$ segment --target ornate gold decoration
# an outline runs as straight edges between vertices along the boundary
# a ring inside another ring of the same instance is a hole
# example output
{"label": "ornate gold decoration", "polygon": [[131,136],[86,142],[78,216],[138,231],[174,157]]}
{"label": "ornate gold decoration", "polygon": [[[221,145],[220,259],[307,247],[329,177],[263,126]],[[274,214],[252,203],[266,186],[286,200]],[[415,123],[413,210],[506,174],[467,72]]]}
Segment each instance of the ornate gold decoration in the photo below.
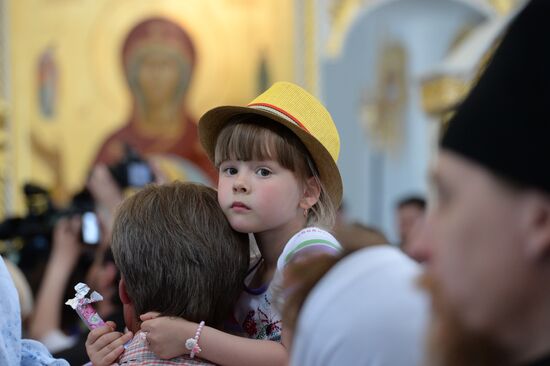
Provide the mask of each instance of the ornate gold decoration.
{"label": "ornate gold decoration", "polygon": [[488,0],[489,4],[496,10],[498,14],[503,15],[504,15],[508,14],[518,6],[521,2],[520,0]]}
{"label": "ornate gold decoration", "polygon": [[361,121],[368,135],[374,146],[380,149],[394,150],[398,147],[402,137],[403,123],[405,116],[405,112],[407,96],[407,79],[406,75],[407,55],[404,46],[396,41],[385,43],[378,54],[377,65],[377,78],[374,92],[365,91],[361,105]]}
{"label": "ornate gold decoration", "polygon": [[423,82],[421,89],[421,96],[422,106],[425,112],[434,115],[438,115],[452,108],[460,101],[464,98],[470,87],[470,83],[462,79],[445,75],[440,77],[432,78]]}
{"label": "ornate gold decoration", "polygon": [[482,74],[497,47],[500,43],[502,37],[498,37],[484,53],[475,68],[474,76],[470,78],[447,75],[441,75],[422,81],[421,92],[422,106],[426,113],[434,115],[445,115],[449,118],[444,118],[445,121],[450,118],[448,112],[455,108],[467,95],[470,90]]}
{"label": "ornate gold decoration", "polygon": [[336,57],[340,55],[347,33],[350,27],[357,17],[361,8],[367,0],[333,0],[330,6],[330,11],[331,31],[326,46],[326,51],[329,56]]}
{"label": "ornate gold decoration", "polygon": [[[476,45],[480,50],[486,48],[479,58],[473,62],[473,66],[471,70],[460,70],[454,74],[450,73],[433,76],[423,81],[421,86],[422,106],[427,113],[437,116],[441,120],[443,127],[453,114],[452,110],[462,101],[481,75],[498,45],[502,37],[497,36],[489,44],[485,43]],[[486,0],[488,4],[494,8],[497,14],[491,21],[503,20],[519,7],[526,0]],[[457,36],[451,47],[451,51],[459,47],[463,47],[469,36],[476,37],[475,31],[481,28],[475,28],[472,30],[460,31]],[[505,28],[502,24],[500,31]]]}
{"label": "ornate gold decoration", "polygon": [[[497,24],[498,28],[493,27],[496,32],[491,38],[480,38],[479,35],[483,35],[487,29],[476,28],[469,30],[468,29],[459,31],[455,40],[451,44],[451,51],[459,50],[458,54],[464,53],[458,47],[473,47],[473,54],[476,54],[476,58],[461,60],[467,67],[463,66],[462,69],[455,67],[447,72],[443,72],[434,75],[422,81],[421,90],[422,105],[425,112],[437,117],[444,123],[449,120],[453,110],[467,95],[472,87],[476,84],[499,44],[502,38],[502,32],[505,28],[506,22],[502,22],[502,18],[498,17],[491,20]],[[476,42],[476,38],[484,40],[481,42]],[[457,59],[451,62],[451,64],[456,63]]]}

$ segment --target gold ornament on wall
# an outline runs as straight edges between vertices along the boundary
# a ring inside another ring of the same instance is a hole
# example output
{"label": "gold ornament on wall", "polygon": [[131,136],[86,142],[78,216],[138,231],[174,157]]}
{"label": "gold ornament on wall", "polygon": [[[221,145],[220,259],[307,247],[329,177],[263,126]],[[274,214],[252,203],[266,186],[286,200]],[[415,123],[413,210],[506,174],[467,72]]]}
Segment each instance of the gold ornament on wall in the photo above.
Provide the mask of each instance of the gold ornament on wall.
{"label": "gold ornament on wall", "polygon": [[383,43],[378,55],[376,72],[377,78],[374,89],[364,91],[360,106],[360,119],[369,139],[375,148],[382,150],[396,150],[402,141],[406,108],[407,94],[407,54],[403,45],[395,41]]}
{"label": "gold ornament on wall", "polygon": [[348,31],[358,15],[361,8],[369,0],[333,0],[329,6],[329,12],[331,31],[326,46],[326,51],[329,56],[334,57],[338,56],[342,49]]}
{"label": "gold ornament on wall", "polygon": [[513,19],[514,12],[518,11],[524,0],[486,0],[497,13],[478,26],[467,25],[457,33],[448,53],[447,59],[442,63],[444,67],[423,80],[421,88],[422,105],[425,112],[435,117],[444,125],[450,118],[454,110],[467,95],[482,73],[500,42],[502,34],[510,20]]}
{"label": "gold ornament on wall", "polygon": [[488,0],[489,4],[501,15],[505,15],[508,14],[518,6],[523,0]]}

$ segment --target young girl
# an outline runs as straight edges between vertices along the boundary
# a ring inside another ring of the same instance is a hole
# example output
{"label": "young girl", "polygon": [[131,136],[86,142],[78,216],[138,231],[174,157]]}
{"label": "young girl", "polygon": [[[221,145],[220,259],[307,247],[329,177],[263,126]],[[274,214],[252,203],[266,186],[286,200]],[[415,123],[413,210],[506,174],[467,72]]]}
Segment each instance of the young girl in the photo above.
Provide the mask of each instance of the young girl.
{"label": "young girl", "polygon": [[188,340],[196,338],[200,347],[200,357],[220,365],[287,364],[288,358],[280,311],[284,299],[282,285],[285,266],[291,262],[322,253],[338,254],[341,248],[335,238],[322,228],[332,228],[336,207],[340,204],[342,193],[342,182],[336,163],[339,151],[339,136],[330,114],[313,96],[294,84],[282,82],[275,84],[246,107],[229,106],[216,108],[206,113],[199,122],[199,134],[202,145],[219,170],[218,200],[231,225],[236,231],[253,234],[261,255],[252,265],[241,297],[236,305],[235,316],[236,329],[227,329],[245,338],[177,318],[159,317],[154,312],[142,315],[142,331],[146,332],[150,347],[160,358],[169,358],[190,352]]}

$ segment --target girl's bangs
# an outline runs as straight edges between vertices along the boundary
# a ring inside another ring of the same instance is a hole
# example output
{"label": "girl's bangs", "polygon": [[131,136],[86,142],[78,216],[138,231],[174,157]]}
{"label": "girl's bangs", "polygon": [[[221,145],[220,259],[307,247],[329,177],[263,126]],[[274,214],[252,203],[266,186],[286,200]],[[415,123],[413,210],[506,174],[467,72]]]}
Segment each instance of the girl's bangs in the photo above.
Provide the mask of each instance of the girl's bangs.
{"label": "girl's bangs", "polygon": [[256,124],[246,123],[235,123],[230,124],[221,131],[216,144],[215,157],[215,165],[219,166],[223,161],[230,160],[252,161],[273,160],[279,161],[285,168],[294,168],[286,165],[284,161],[280,161],[284,157],[285,143],[282,137],[269,129]]}

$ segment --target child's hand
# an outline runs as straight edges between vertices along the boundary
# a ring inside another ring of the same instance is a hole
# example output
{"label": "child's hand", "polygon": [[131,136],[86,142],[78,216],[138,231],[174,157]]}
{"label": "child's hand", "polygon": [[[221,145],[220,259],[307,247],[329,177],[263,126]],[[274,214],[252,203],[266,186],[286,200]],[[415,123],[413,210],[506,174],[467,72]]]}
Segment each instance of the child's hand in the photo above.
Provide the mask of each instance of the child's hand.
{"label": "child's hand", "polygon": [[117,360],[124,350],[123,345],[133,337],[132,331],[124,334],[114,331],[116,325],[113,321],[108,321],[106,326],[99,327],[91,331],[88,335],[86,343],[86,350],[91,362],[95,366],[112,365]]}
{"label": "child's hand", "polygon": [[158,317],[159,313],[151,312],[139,316],[143,322],[140,329],[147,334],[147,340],[149,344],[149,349],[153,351],[156,355],[162,359],[169,359],[189,353],[185,346],[186,340],[194,334],[197,325],[181,318],[173,317]]}

